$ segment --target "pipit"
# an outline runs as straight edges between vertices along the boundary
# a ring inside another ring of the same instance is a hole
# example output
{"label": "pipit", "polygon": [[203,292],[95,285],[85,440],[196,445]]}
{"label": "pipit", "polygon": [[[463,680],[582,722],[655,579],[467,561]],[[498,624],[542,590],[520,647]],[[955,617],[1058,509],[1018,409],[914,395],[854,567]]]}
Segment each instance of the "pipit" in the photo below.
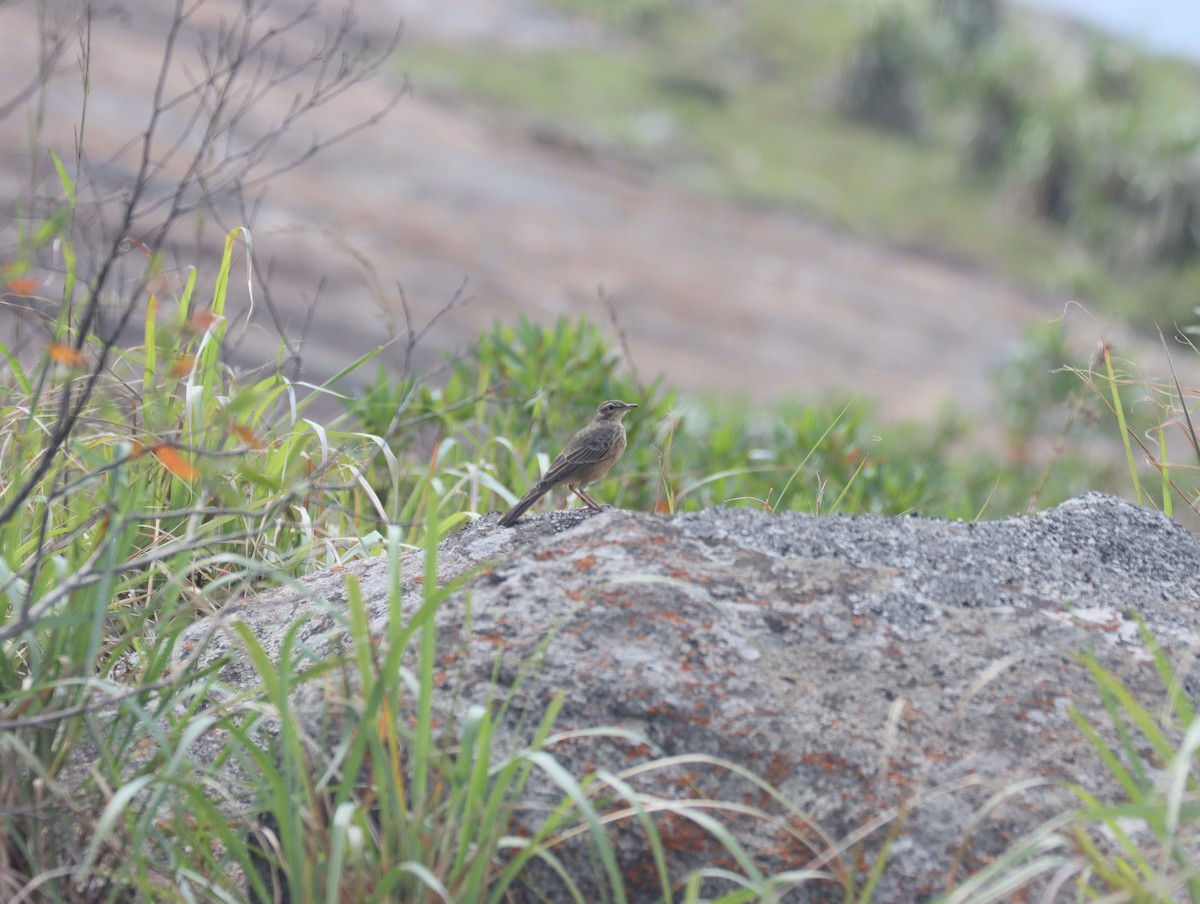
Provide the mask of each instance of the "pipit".
{"label": "pipit", "polygon": [[639,406],[618,400],[608,400],[600,405],[592,422],[575,435],[541,478],[499,521],[500,526],[511,526],[539,499],[553,488],[565,483],[592,511],[602,511],[602,506],[583,490],[589,484],[604,477],[626,448],[626,433],[621,420],[627,412]]}

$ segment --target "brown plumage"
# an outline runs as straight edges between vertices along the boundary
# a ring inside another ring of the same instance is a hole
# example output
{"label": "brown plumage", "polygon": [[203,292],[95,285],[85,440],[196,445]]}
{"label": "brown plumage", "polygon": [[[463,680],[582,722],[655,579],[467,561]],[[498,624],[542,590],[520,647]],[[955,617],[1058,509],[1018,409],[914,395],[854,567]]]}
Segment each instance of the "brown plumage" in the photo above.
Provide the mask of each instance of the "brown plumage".
{"label": "brown plumage", "polygon": [[574,436],[542,477],[498,522],[503,526],[511,526],[539,499],[554,487],[565,484],[593,511],[600,511],[603,507],[583,490],[587,485],[604,477],[626,448],[626,435],[622,420],[625,414],[639,405],[610,399],[600,405],[593,421]]}

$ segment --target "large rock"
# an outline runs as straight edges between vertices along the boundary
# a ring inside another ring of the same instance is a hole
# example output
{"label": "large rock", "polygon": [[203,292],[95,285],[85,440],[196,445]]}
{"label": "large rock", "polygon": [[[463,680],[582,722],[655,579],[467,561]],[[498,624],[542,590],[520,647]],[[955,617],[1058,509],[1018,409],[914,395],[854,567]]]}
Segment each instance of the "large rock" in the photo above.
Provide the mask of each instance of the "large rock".
{"label": "large rock", "polygon": [[[512,697],[506,728],[535,725],[555,692],[567,694],[556,731],[618,725],[645,739],[597,738],[559,743],[551,751],[573,774],[626,770],[649,759],[691,753],[719,757],[764,777],[833,840],[867,829],[860,849],[833,861],[851,873],[870,867],[896,809],[906,813],[875,900],[911,904],[978,869],[1019,837],[1078,803],[1061,783],[1077,783],[1105,797],[1117,793],[1106,771],[1069,716],[1070,706],[1106,725],[1098,694],[1077,654],[1087,649],[1153,707],[1164,695],[1132,617],[1137,612],[1167,649],[1184,650],[1200,639],[1200,543],[1174,521],[1109,497],[1091,493],[1033,517],[970,524],[918,517],[774,515],[747,509],[719,509],[668,517],[622,512],[565,512],[530,518],[509,531],[486,516],[442,542],[440,580],[485,568],[436,612],[444,662],[437,689],[438,719],[451,726],[469,704]],[[725,815],[762,869],[802,868],[827,849],[812,829],[735,771],[698,761],[647,773],[634,784],[663,797],[724,801],[773,813],[778,822]],[[304,614],[303,645],[319,657],[344,634],[340,611],[345,573],[358,574],[378,625],[386,618],[387,562],[371,559],[231,609],[274,653],[286,629]],[[721,848],[687,819],[664,816],[658,821],[677,877],[700,865],[734,865]],[[612,828],[633,901],[657,900],[653,863],[633,819]],[[237,642],[224,625],[228,611],[194,626],[186,639],[198,642],[215,631],[206,660]],[[419,604],[420,553],[405,563],[406,611]],[[232,684],[252,685],[256,675],[235,655],[222,674]],[[837,886],[813,884],[802,900],[842,900]],[[537,673],[511,691],[530,662]]]}

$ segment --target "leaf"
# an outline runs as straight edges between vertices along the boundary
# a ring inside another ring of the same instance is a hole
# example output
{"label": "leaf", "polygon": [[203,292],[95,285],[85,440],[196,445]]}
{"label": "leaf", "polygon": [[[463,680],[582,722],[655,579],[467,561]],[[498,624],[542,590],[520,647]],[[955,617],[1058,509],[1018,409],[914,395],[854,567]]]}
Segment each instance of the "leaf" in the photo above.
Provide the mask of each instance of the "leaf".
{"label": "leaf", "polygon": [[198,334],[206,332],[213,325],[218,322],[218,317],[209,311],[203,310],[194,313],[189,319],[188,326],[191,331]]}
{"label": "leaf", "polygon": [[11,279],[8,283],[8,287],[7,291],[13,295],[26,297],[35,295],[40,286],[40,280],[36,277],[30,276]]}
{"label": "leaf", "polygon": [[239,424],[233,424],[230,429],[246,446],[254,450],[260,450],[264,448],[264,444],[261,439],[257,436],[251,427]]}
{"label": "leaf", "polygon": [[85,358],[82,351],[69,345],[59,343],[55,343],[48,347],[48,354],[52,360],[58,363],[74,367],[82,367],[85,363]]}
{"label": "leaf", "polygon": [[182,354],[172,365],[170,371],[173,376],[180,378],[185,378],[191,373],[196,359],[194,355],[188,354]]}
{"label": "leaf", "polygon": [[195,480],[199,475],[198,470],[187,461],[176,448],[168,444],[163,443],[153,446],[150,450],[167,471],[183,480],[188,481]]}
{"label": "leaf", "polygon": [[74,208],[76,204],[76,195],[73,182],[70,178],[66,168],[57,154],[51,149],[47,149],[55,166],[61,184],[64,190],[70,208]]}

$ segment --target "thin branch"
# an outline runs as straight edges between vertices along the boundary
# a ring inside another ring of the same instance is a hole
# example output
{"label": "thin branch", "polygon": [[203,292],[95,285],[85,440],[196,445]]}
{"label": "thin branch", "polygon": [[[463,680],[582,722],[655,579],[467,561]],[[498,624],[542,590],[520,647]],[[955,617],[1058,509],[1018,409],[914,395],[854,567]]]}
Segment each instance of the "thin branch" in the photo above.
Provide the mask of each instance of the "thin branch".
{"label": "thin branch", "polygon": [[[176,0],[154,89],[148,124],[136,141],[141,143],[139,163],[119,209],[118,221],[73,329],[72,345],[80,351],[95,330],[114,269],[135,222],[159,211],[163,217],[142,243],[156,254],[173,224],[183,215],[214,207],[222,198],[247,192],[296,167],[323,150],[373,125],[391,110],[403,94],[403,88],[377,113],[324,139],[314,139],[309,147],[261,174],[250,174],[300,119],[379,71],[402,35],[399,27],[379,51],[370,51],[366,42],[353,54],[342,50],[352,31],[353,19],[347,11],[309,54],[293,64],[286,63],[279,42],[283,36],[316,15],[317,5],[309,4],[282,24],[254,33],[259,19],[269,6],[244,5],[242,17],[231,26],[222,26],[215,45],[200,52],[206,76],[179,95],[167,98],[167,87],[183,29],[204,0],[189,4]],[[86,409],[107,366],[114,342],[130,321],[146,282],[146,273],[137,280],[113,328],[101,337],[98,354],[83,383],[62,393],[55,429],[22,484],[8,494],[0,511],[0,525],[7,523],[48,475],[56,457]],[[298,76],[311,76],[316,72],[306,95],[298,95],[280,121],[240,151],[210,161],[214,147],[223,135],[232,144],[234,130],[267,95]],[[184,147],[197,125],[204,129],[180,178],[167,194],[148,198],[150,188]],[[162,157],[155,150],[164,114],[189,101],[197,102],[189,120]],[[271,46],[279,47],[270,66],[265,55]],[[252,73],[246,85],[238,80],[249,65]],[[106,198],[98,197],[96,210],[104,209]]]}

